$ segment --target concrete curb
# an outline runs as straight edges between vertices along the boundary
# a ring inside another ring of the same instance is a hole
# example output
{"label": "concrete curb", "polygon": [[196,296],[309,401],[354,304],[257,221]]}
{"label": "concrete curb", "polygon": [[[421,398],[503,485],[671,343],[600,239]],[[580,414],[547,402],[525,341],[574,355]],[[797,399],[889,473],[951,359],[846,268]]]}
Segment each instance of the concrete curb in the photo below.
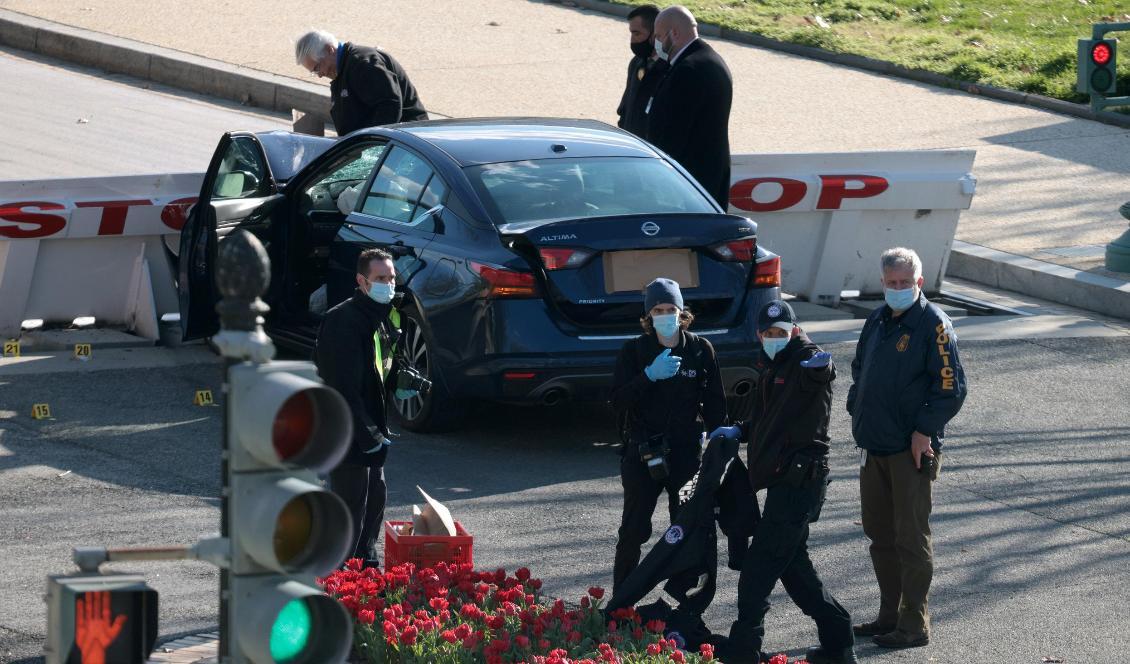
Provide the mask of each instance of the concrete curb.
{"label": "concrete curb", "polygon": [[[1030,106],[1058,113],[1122,127],[1130,127],[1130,115],[1101,111],[1097,113],[1086,106],[1044,96],[969,82],[925,70],[907,68],[885,61],[857,55],[837,53],[818,48],[771,39],[754,33],[722,27],[714,24],[699,23],[699,32],[704,36],[718,38],[890,76],[964,92],[1001,101]],[[567,7],[576,7],[623,18],[634,7],[605,0],[548,0]]]}
{"label": "concrete curb", "polygon": [[978,245],[955,240],[948,264],[947,275],[1060,303],[1112,316],[1130,319],[1130,281],[1124,281],[1001,251]]}
{"label": "concrete curb", "polygon": [[96,68],[264,109],[289,113],[296,109],[328,121],[330,101],[328,88],[299,80],[234,65],[171,49],[40,19],[0,8],[0,45],[31,52],[84,66]]}

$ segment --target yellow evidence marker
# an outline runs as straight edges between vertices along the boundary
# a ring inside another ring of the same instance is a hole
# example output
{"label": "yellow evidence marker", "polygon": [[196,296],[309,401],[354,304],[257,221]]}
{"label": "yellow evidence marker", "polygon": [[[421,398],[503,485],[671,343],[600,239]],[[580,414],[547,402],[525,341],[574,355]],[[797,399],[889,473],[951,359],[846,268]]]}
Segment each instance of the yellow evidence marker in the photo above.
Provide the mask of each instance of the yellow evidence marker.
{"label": "yellow evidence marker", "polygon": [[3,357],[20,357],[20,342],[14,339],[10,339],[3,342]]}
{"label": "yellow evidence marker", "polygon": [[211,390],[196,390],[193,403],[198,406],[202,406],[215,405],[213,395]]}
{"label": "yellow evidence marker", "polygon": [[34,404],[32,410],[32,417],[37,420],[50,419],[52,418],[50,411],[49,405],[45,403],[41,403],[37,404]]}
{"label": "yellow evidence marker", "polygon": [[91,359],[92,355],[92,351],[91,344],[87,343],[74,345],[74,358],[76,359],[85,361]]}

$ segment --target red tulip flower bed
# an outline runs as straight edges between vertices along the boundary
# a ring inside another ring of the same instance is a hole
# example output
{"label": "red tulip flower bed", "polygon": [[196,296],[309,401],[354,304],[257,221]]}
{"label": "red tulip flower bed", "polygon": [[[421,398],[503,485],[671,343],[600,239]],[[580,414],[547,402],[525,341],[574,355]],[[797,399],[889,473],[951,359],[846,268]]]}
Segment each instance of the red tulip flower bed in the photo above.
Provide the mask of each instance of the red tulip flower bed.
{"label": "red tulip flower bed", "polygon": [[[540,597],[541,582],[523,567],[510,576],[503,570],[492,572],[474,571],[471,566],[440,563],[433,568],[416,569],[409,563],[384,571],[363,567],[356,558],[320,582],[328,594],[338,599],[354,618],[354,648],[360,661],[372,664],[413,663],[532,662],[536,664],[713,662],[712,647],[704,644],[698,654],[678,650],[675,640],[663,638],[663,621],[645,621],[632,609],[618,609],[607,623],[599,608],[605,593],[601,588],[591,588],[577,608],[567,608],[563,600],[547,601]],[[773,664],[786,664],[782,654]]]}

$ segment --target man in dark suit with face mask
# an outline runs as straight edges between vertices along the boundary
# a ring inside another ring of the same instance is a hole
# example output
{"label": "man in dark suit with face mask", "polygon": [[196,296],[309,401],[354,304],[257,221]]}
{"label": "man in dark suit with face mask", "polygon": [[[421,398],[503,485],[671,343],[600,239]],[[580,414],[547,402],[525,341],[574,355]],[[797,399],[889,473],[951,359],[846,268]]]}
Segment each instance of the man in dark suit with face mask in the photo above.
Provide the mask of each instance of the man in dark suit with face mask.
{"label": "man in dark suit with face mask", "polygon": [[630,35],[630,45],[633,55],[628,67],[626,87],[617,111],[619,117],[618,126],[641,138],[646,138],[647,128],[647,118],[646,107],[667,69],[666,62],[658,58],[655,53],[653,36],[655,19],[659,12],[658,6],[648,4],[636,7],[627,15]]}
{"label": "man in dark suit with face mask", "polygon": [[728,207],[728,195],[730,183],[730,148],[728,138],[728,123],[732,100],[732,77],[726,64],[713,48],[698,37],[697,24],[692,14],[684,7],[672,6],[659,13],[654,24],[655,50],[659,58],[668,62],[669,68],[647,108],[648,118],[647,139],[681,164],[715,199],[724,209]]}

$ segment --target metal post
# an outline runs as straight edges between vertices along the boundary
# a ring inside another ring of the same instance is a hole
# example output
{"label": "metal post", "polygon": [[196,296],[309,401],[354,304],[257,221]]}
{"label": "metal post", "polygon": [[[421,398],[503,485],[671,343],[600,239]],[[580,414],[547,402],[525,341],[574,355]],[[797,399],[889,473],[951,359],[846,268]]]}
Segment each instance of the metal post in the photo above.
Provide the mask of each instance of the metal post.
{"label": "metal post", "polygon": [[[212,340],[225,358],[224,381],[224,408],[221,456],[222,489],[221,498],[221,538],[229,538],[229,424],[231,420],[229,386],[229,369],[242,361],[265,363],[274,358],[275,348],[262,329],[263,317],[270,309],[258,296],[265,293],[270,281],[270,261],[265,249],[255,236],[243,230],[236,230],[218,246],[215,279],[222,300],[215,306],[220,318],[220,331]],[[230,660],[230,638],[228,620],[229,570],[225,567],[220,572],[220,607],[219,624],[220,636],[218,657],[220,664]]]}

